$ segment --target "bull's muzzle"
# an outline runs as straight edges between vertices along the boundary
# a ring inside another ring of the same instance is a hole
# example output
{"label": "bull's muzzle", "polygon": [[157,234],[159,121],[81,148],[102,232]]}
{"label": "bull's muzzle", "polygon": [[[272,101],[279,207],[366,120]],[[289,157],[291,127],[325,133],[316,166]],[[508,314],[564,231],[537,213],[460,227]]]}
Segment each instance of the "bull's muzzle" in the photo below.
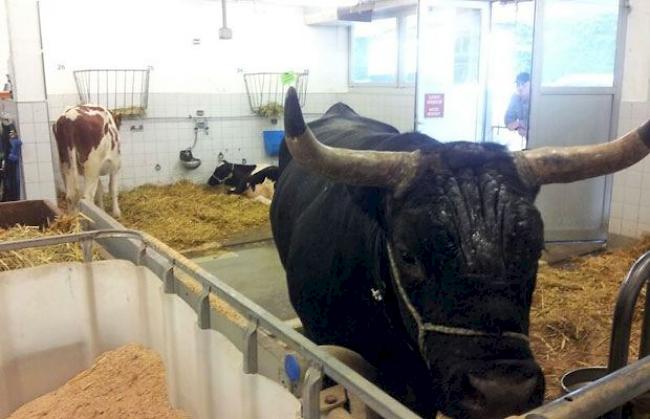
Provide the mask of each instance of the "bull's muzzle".
{"label": "bull's muzzle", "polygon": [[450,382],[448,400],[451,410],[445,413],[454,418],[501,418],[516,414],[521,414],[538,406],[542,403],[544,394],[544,378],[540,368],[533,360],[498,360],[487,363],[483,362],[468,366],[464,365],[462,369],[455,372]]}

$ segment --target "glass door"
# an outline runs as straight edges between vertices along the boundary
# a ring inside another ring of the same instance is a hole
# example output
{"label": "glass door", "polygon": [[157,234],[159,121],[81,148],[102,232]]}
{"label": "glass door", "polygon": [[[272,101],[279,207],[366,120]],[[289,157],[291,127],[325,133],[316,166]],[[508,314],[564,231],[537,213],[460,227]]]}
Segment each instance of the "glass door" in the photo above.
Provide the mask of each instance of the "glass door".
{"label": "glass door", "polygon": [[[615,137],[619,95],[622,52],[619,46],[624,35],[625,17],[625,0],[546,0],[537,2],[536,8],[531,111],[528,148],[555,146],[595,144]],[[545,239],[552,242],[606,241],[609,212],[610,177],[599,177],[564,185],[549,185],[542,188],[537,203],[545,222]]]}
{"label": "glass door", "polygon": [[530,103],[533,42],[534,10],[534,1],[511,1],[509,2],[492,2],[489,42],[489,51],[485,141],[502,144],[512,151],[522,150],[527,147]]}
{"label": "glass door", "polygon": [[487,61],[486,49],[489,26],[489,8],[487,2],[468,1],[422,0],[419,4],[418,67],[416,89],[416,130],[443,142],[454,141],[482,141],[485,116],[485,93]]}

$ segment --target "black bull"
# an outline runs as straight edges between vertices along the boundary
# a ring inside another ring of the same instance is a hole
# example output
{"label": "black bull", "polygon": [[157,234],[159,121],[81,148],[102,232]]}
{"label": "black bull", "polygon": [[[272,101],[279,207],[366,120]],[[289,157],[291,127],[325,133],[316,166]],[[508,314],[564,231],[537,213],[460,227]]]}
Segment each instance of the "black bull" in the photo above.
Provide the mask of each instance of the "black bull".
{"label": "black bull", "polygon": [[[322,118],[305,127],[294,91],[290,89],[285,106],[285,138],[280,155],[280,174],[271,210],[273,233],[287,277],[291,302],[301,319],[307,336],[318,344],[342,345],[358,352],[378,369],[381,387],[423,416],[430,417],[437,411],[459,418],[491,418],[523,412],[543,402],[544,377],[534,360],[528,343],[529,315],[539,258],[543,245],[543,222],[533,203],[541,184],[572,181],[613,172],[634,163],[647,154],[650,143],[650,123],[611,144],[618,149],[578,147],[513,154],[496,144],[440,143],[420,133],[399,134],[393,127],[358,115],[344,104],[334,105]],[[398,153],[361,153],[349,150],[389,151]],[[602,167],[594,170],[592,160]]]}

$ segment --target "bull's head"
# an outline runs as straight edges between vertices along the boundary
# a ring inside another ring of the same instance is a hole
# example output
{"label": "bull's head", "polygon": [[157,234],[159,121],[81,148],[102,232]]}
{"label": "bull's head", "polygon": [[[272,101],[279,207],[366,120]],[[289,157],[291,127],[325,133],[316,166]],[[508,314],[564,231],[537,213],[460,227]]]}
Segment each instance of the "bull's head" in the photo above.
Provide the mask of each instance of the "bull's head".
{"label": "bull's head", "polygon": [[451,417],[483,418],[500,417],[523,412],[542,403],[544,391],[543,375],[532,354],[528,343],[529,315],[539,258],[543,247],[543,222],[533,202],[542,184],[569,182],[612,173],[634,164],[650,152],[650,123],[610,143],[595,146],[552,148],[510,153],[498,146],[461,143],[443,145],[430,152],[363,151],[334,148],[321,144],[304,122],[295,91],[290,88],[285,104],[286,143],[293,157],[299,164],[336,182],[382,190],[378,211],[386,237],[388,257],[392,273],[390,281],[403,323],[413,346],[417,348],[429,369],[438,408]]}

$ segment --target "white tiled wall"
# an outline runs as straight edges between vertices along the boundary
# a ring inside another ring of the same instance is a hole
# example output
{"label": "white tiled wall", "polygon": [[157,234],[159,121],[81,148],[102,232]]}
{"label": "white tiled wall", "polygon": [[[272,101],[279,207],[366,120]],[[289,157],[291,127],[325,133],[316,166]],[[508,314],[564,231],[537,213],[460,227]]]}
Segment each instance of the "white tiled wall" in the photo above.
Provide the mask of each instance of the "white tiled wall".
{"label": "white tiled wall", "polygon": [[46,102],[20,102],[17,104],[18,110],[18,127],[23,145],[23,164],[26,199],[55,199],[53,158],[51,151],[47,107]]}
{"label": "white tiled wall", "polygon": [[[152,93],[149,98],[149,106],[146,120],[124,120],[120,131],[122,147],[123,170],[120,179],[121,189],[129,189],[145,183],[170,183],[180,179],[190,179],[197,182],[205,183],[218,163],[218,154],[223,153],[226,160],[234,162],[240,161],[274,163],[278,157],[269,157],[264,150],[262,135],[263,130],[283,129],[281,122],[274,126],[267,120],[251,114],[246,94],[170,94]],[[411,130],[413,126],[412,117],[413,113],[412,96],[399,92],[387,91],[383,94],[379,93],[368,94],[356,92],[344,93],[308,93],[304,112],[308,120],[316,118],[338,101],[345,102],[362,115],[391,123],[401,130]],[[209,131],[207,135],[200,130],[193,155],[202,160],[201,166],[194,170],[185,169],[179,162],[179,152],[192,145],[194,140],[193,123],[189,116],[195,114],[196,110],[203,110],[208,118]],[[66,107],[77,103],[77,95],[50,95],[49,100],[50,126]],[[131,131],[131,125],[143,125],[143,131]],[[33,146],[29,144],[27,154],[37,153]],[[36,162],[30,161],[29,171],[35,171]],[[30,134],[34,127],[26,126]],[[57,170],[57,180],[60,186],[60,178]],[[155,170],[158,164],[161,170]]]}
{"label": "white tiled wall", "polygon": [[[650,118],[650,27],[648,23],[650,16],[650,2],[643,0],[631,0],[628,19],[624,71],[622,91],[622,101],[620,109],[618,134],[621,135],[639,126]],[[609,229],[610,233],[619,234],[631,237],[637,237],[650,232],[650,157],[646,157],[639,163],[615,175],[612,196]]]}
{"label": "white tiled wall", "polygon": [[5,0],[8,21],[16,23],[9,26],[9,34],[11,57],[16,105],[15,117],[20,137],[23,142],[23,174],[25,197],[29,199],[55,199],[53,163],[49,131],[48,111],[43,77],[38,19],[38,6],[36,0]]}
{"label": "white tiled wall", "polygon": [[5,2],[0,0],[0,90],[3,86],[5,81],[5,74],[9,73],[8,59],[10,54],[9,49],[9,35],[7,25],[6,26],[7,19]]}
{"label": "white tiled wall", "polygon": [[[609,232],[631,237],[639,237],[646,233],[650,233],[650,157],[647,157],[635,165],[614,175]],[[639,126],[650,118],[650,102],[622,102],[621,107],[619,126],[619,136]]]}
{"label": "white tiled wall", "polygon": [[407,131],[413,131],[414,127],[414,117],[415,93],[413,88],[398,89],[376,88],[351,88],[348,93],[339,94],[339,99],[350,106],[361,115],[379,120],[392,125],[402,132]]}

